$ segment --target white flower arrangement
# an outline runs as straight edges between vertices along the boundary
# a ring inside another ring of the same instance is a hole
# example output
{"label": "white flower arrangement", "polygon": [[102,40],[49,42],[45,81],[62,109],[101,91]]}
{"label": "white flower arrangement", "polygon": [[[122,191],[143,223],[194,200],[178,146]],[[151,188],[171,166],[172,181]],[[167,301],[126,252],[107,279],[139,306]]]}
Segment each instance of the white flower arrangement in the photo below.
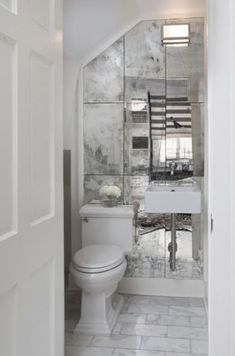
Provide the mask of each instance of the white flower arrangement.
{"label": "white flower arrangement", "polygon": [[108,200],[117,199],[121,197],[121,192],[120,188],[114,185],[104,185],[106,186],[102,186],[99,191],[99,195],[102,200]]}

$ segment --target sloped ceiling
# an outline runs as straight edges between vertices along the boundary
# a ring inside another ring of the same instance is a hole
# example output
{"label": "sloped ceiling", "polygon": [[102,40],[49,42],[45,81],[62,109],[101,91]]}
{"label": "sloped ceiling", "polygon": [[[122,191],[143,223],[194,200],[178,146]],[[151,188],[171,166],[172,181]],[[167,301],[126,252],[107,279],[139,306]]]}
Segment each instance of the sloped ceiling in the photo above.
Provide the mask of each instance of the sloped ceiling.
{"label": "sloped ceiling", "polygon": [[126,25],[131,22],[139,16],[139,12],[136,0],[64,0],[64,53],[66,57],[80,61],[85,55],[89,51],[100,42],[104,41],[107,37],[119,32]]}
{"label": "sloped ceiling", "polygon": [[64,53],[65,57],[79,62],[100,43],[120,32],[131,23],[140,19],[165,17],[169,17],[193,15],[197,16],[206,12],[206,0],[64,0]]}

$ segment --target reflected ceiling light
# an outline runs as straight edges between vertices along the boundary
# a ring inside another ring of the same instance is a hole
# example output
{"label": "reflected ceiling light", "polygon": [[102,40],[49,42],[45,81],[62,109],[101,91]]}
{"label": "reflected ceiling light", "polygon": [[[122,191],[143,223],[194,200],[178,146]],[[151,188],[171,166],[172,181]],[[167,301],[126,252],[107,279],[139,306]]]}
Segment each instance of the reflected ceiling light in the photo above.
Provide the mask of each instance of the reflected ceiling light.
{"label": "reflected ceiling light", "polygon": [[162,26],[162,44],[166,46],[188,46],[189,44],[189,24],[166,24]]}
{"label": "reflected ceiling light", "polygon": [[131,106],[130,110],[133,111],[140,111],[144,110],[146,106],[146,102],[143,100],[136,99],[132,99],[131,102]]}

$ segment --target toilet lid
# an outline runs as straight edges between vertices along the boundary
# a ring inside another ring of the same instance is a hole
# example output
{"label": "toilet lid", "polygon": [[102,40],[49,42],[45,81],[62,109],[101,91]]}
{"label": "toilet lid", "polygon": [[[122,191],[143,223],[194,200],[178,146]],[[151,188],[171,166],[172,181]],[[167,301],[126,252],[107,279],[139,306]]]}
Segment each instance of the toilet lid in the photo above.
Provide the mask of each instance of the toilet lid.
{"label": "toilet lid", "polygon": [[124,260],[124,256],[122,251],[119,246],[113,245],[89,245],[81,249],[76,252],[73,258],[73,266],[79,271],[89,273],[94,273],[103,272],[111,269],[121,264]]}

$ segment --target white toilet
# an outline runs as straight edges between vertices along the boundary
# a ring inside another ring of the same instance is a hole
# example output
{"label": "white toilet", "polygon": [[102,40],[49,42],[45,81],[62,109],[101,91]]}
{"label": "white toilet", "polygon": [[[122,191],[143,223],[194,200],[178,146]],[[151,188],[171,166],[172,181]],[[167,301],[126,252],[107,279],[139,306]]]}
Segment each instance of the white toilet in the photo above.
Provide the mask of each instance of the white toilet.
{"label": "white toilet", "polygon": [[80,216],[82,220],[82,249],[78,250],[74,255],[71,263],[70,270],[76,285],[82,289],[82,294],[81,317],[74,331],[83,334],[110,334],[119,314],[123,304],[123,298],[117,294],[114,294],[119,282],[123,277],[126,267],[126,262],[125,255],[129,253],[132,248],[134,229],[133,219],[134,215],[133,207],[123,205],[115,207],[104,207],[99,204],[87,204],[80,209]]}

